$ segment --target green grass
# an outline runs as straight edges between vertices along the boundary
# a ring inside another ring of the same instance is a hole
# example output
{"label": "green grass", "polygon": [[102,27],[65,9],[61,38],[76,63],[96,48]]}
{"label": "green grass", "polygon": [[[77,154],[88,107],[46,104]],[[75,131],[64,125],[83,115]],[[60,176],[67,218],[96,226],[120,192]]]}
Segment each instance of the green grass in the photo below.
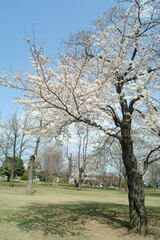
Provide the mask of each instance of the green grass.
{"label": "green grass", "polygon": [[[92,239],[91,234],[87,232],[85,226],[90,222],[95,222],[101,226],[106,226],[116,231],[124,228],[127,233],[128,227],[129,216],[128,207],[128,195],[123,191],[103,190],[91,188],[86,189],[86,188],[79,191],[75,188],[64,189],[66,188],[62,186],[53,188],[52,186],[43,186],[40,184],[33,186],[36,190],[35,194],[31,196],[26,196],[26,183],[22,182],[16,182],[14,188],[9,187],[7,183],[0,183],[0,219],[1,223],[0,228],[0,239],[3,240],[40,239],[50,240],[51,239],[72,239],[76,240],[81,239]],[[152,191],[146,193],[146,202],[150,224],[150,228],[154,228],[150,233],[150,239],[160,239],[160,233],[153,227],[160,225],[160,192],[150,192]]]}

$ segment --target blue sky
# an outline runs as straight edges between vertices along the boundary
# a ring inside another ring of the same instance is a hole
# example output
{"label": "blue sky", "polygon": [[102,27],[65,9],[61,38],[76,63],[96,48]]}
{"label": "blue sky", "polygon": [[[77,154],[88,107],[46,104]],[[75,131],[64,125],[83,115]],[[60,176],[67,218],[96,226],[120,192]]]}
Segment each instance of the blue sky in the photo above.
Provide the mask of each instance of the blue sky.
{"label": "blue sky", "polygon": [[[67,39],[69,33],[81,29],[87,29],[91,27],[92,20],[94,20],[102,15],[104,11],[116,4],[114,0],[0,0],[0,30],[1,34],[0,41],[0,76],[4,72],[9,76],[11,76],[11,71],[20,71],[25,69],[25,66],[29,64],[27,57],[29,55],[28,46],[25,40],[25,31],[32,41],[33,24],[35,35],[37,45],[41,45],[45,41],[45,53],[50,56],[56,56],[57,50],[60,45],[61,39]],[[21,111],[21,107],[19,105],[11,103],[19,94],[18,91],[0,86],[0,111],[3,119],[16,110]]]}

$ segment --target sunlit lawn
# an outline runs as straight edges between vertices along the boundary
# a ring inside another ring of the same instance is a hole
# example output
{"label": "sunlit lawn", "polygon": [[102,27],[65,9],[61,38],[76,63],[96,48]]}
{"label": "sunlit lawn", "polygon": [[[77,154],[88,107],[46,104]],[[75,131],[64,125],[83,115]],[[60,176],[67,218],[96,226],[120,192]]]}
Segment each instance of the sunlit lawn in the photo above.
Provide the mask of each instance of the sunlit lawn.
{"label": "sunlit lawn", "polygon": [[[96,239],[97,236],[102,237],[98,239],[110,239],[103,235],[102,231],[98,233],[100,227],[104,228],[103,231],[107,234],[113,230],[118,235],[118,231],[125,232],[126,236],[122,238],[120,237],[115,239],[136,239],[136,235],[128,235],[128,223],[129,219],[128,206],[128,197],[124,190],[119,191],[119,190],[110,189],[105,190],[92,188],[85,188],[80,191],[72,187],[66,190],[64,185],[55,187],[38,184],[34,184],[35,193],[31,196],[26,195],[26,182],[17,182],[13,188],[9,187],[8,183],[5,182],[0,184],[0,240],[11,240],[39,239],[43,240],[60,239]],[[160,239],[160,231],[156,230],[160,228],[160,191],[155,192],[151,190],[146,193],[146,204],[148,212],[149,222],[149,239]],[[89,231],[86,226],[93,223],[94,227]],[[114,240],[114,235],[110,238]]]}

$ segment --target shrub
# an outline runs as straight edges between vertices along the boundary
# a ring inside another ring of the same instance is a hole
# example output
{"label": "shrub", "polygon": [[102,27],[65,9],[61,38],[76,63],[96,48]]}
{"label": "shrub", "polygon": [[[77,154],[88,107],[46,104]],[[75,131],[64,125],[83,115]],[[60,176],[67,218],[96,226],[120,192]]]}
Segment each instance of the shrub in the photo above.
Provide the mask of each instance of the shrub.
{"label": "shrub", "polygon": [[21,177],[21,180],[27,181],[28,179],[28,175],[27,174],[23,174]]}
{"label": "shrub", "polygon": [[121,187],[124,188],[125,186],[125,182],[123,180]]}

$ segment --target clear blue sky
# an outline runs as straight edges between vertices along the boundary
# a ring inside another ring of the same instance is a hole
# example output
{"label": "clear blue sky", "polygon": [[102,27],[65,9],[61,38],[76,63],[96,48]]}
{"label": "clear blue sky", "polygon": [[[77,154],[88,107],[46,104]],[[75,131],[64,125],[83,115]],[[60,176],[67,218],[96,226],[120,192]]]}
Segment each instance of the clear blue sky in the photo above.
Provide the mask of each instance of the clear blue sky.
{"label": "clear blue sky", "polygon": [[[115,0],[0,0],[0,75],[4,72],[9,76],[12,70],[15,71],[19,71],[24,70],[26,65],[29,63],[26,57],[29,55],[26,41],[24,40],[25,36],[25,30],[31,41],[33,35],[32,33],[34,24],[36,41],[39,46],[46,39],[44,47],[45,47],[45,51],[49,56],[56,55],[61,39],[67,39],[69,33],[81,29],[86,29],[91,27],[92,20],[102,16],[103,12],[115,4]],[[0,86],[0,109],[3,119],[16,110],[21,111],[21,108],[16,104],[10,103],[18,95],[18,91]]]}

